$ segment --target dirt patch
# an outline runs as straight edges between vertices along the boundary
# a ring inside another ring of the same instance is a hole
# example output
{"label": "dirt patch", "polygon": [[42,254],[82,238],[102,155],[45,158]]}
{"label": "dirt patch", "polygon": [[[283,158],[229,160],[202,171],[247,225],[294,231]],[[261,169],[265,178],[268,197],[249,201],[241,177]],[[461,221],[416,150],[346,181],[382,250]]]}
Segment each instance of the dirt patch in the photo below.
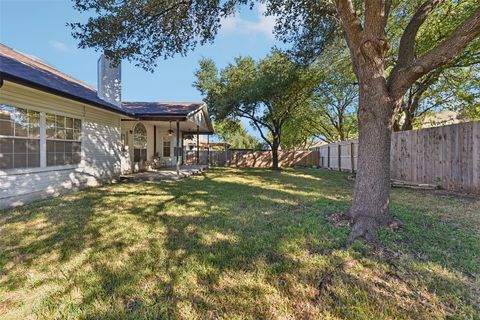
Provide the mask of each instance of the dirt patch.
{"label": "dirt patch", "polygon": [[352,222],[350,218],[346,212],[326,212],[328,218],[331,223],[337,226],[342,227],[350,227]]}

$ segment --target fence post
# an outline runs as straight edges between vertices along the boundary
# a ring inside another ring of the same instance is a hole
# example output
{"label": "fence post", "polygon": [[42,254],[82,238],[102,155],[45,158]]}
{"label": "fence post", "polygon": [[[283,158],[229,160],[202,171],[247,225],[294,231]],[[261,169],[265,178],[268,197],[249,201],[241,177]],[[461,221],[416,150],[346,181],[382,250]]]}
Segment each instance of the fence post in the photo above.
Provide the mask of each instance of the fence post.
{"label": "fence post", "polygon": [[350,144],[351,161],[351,171],[353,174],[354,170],[354,144],[352,141]]}
{"label": "fence post", "polygon": [[328,145],[327,148],[327,168],[330,169],[330,145]]}
{"label": "fence post", "polygon": [[210,166],[210,147],[209,138],[210,134],[207,134],[207,167]]}
{"label": "fence post", "polygon": [[338,147],[338,170],[341,171],[341,145],[339,142]]}

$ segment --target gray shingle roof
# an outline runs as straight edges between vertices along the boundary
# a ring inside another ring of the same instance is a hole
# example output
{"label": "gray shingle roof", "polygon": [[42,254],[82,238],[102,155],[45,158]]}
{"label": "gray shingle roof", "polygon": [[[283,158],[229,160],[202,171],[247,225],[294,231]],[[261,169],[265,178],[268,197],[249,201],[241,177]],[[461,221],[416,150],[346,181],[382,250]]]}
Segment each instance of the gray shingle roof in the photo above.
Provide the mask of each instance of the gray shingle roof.
{"label": "gray shingle roof", "polygon": [[82,100],[87,101],[95,105],[111,111],[126,113],[123,109],[115,105],[109,103],[101,99],[97,96],[97,92],[94,88],[63,73],[57,70],[45,63],[35,58],[26,55],[1,44],[0,45],[0,71],[7,79],[11,77],[15,80],[22,80],[39,87],[53,91],[59,94]]}
{"label": "gray shingle roof", "polygon": [[174,102],[170,103],[154,102],[123,102],[121,107],[115,105],[98,98],[96,89],[74,78],[59,71],[40,60],[17,51],[0,43],[0,73],[3,78],[28,85],[73,99],[92,104],[98,107],[130,116],[134,117],[139,116],[185,116],[205,105],[201,102]]}

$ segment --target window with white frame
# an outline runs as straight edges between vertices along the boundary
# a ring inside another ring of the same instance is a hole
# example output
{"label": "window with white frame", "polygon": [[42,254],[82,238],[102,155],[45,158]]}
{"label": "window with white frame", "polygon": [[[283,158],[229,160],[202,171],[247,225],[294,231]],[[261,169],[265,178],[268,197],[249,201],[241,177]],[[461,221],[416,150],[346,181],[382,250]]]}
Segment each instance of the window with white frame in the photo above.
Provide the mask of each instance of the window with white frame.
{"label": "window with white frame", "polygon": [[0,104],[0,170],[7,169],[36,168],[50,166],[56,166],[76,164],[80,163],[81,157],[81,148],[82,120],[76,118],[31,110],[29,108]]}
{"label": "window with white frame", "polygon": [[53,166],[79,164],[81,160],[81,141],[82,123],[80,119],[70,117],[56,114],[47,113],[45,121],[46,137],[46,152],[47,166]]}
{"label": "window with white frame", "polygon": [[26,109],[3,104],[0,104],[0,169],[31,168],[40,167],[40,113],[36,111]]}
{"label": "window with white frame", "polygon": [[171,153],[171,141],[169,140],[164,139],[163,142],[163,157],[170,157]]}
{"label": "window with white frame", "polygon": [[145,161],[147,160],[147,132],[146,127],[141,123],[137,123],[134,129],[133,145],[134,151],[134,162],[138,162],[142,160]]}

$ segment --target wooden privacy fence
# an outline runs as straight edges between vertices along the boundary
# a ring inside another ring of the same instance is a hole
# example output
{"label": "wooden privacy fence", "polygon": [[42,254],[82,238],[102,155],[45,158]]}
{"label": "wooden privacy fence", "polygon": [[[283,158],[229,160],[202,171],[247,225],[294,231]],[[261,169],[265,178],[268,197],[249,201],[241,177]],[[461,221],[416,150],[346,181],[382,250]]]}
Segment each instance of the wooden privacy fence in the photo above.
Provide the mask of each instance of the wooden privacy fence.
{"label": "wooden privacy fence", "polygon": [[[435,184],[448,190],[467,192],[480,194],[480,121],[475,121],[452,125],[393,133],[391,145],[391,178],[416,183]],[[357,167],[358,140],[350,140],[326,145],[316,148],[320,154],[320,166],[333,169],[355,171]]]}
{"label": "wooden privacy fence", "polygon": [[[272,163],[271,151],[232,150],[222,151],[208,151],[199,151],[199,164],[207,164],[207,159],[209,156],[209,164],[212,166],[225,166],[248,167],[270,167]],[[319,162],[319,153],[315,151],[305,150],[286,152],[279,151],[279,163],[280,167],[313,166],[313,165],[318,166]],[[193,152],[187,154],[186,160],[187,164],[192,163],[196,163],[196,154]]]}
{"label": "wooden privacy fence", "polygon": [[[391,147],[391,178],[416,183],[433,184],[438,185],[444,189],[480,194],[480,121],[438,127],[393,133]],[[355,171],[357,168],[358,140],[349,140],[317,147],[313,150],[289,152],[279,152],[279,166],[284,167],[307,166],[316,166],[344,171]],[[271,151],[228,150],[226,151],[199,151],[200,164],[207,164],[208,157],[212,166],[271,167]],[[195,152],[187,153],[187,163],[196,163]]]}
{"label": "wooden privacy fence", "polygon": [[340,142],[333,143],[317,147],[313,150],[318,151],[320,160],[319,165],[320,167],[333,169],[343,171],[355,171],[357,167],[358,141],[356,140],[348,140]]}

